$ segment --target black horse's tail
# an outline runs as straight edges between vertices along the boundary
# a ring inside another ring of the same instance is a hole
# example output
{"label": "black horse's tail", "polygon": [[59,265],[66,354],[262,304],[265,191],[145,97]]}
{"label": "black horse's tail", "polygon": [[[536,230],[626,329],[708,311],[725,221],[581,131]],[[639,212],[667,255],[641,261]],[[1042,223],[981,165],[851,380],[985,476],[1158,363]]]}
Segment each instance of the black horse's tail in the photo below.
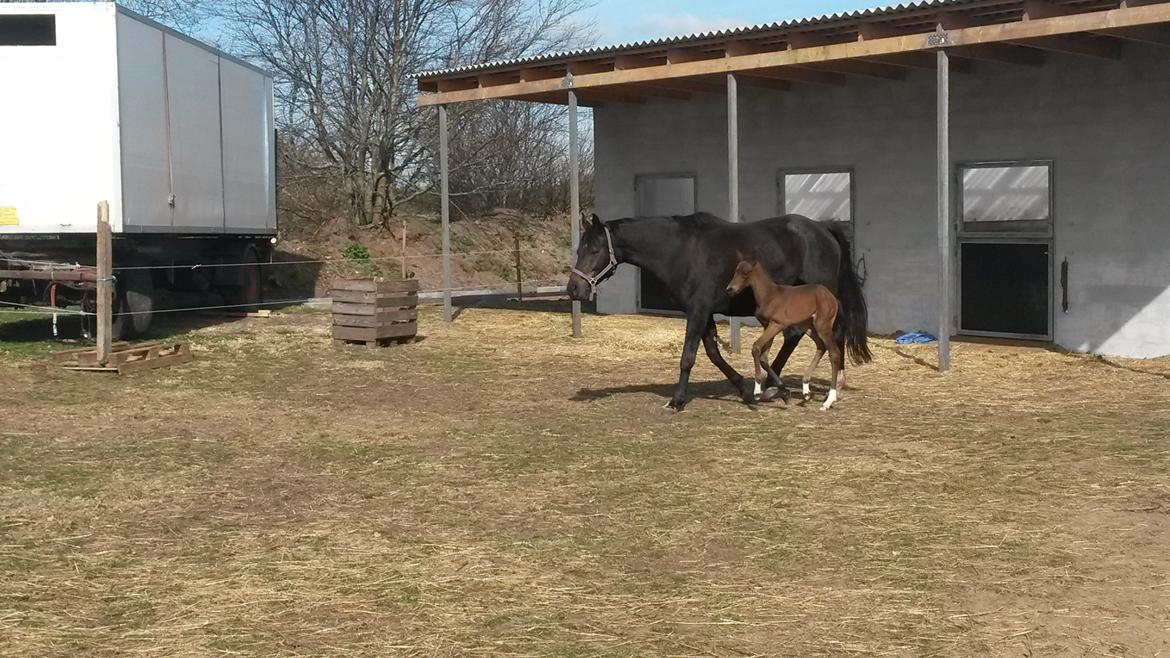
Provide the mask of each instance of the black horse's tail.
{"label": "black horse's tail", "polygon": [[840,299],[840,309],[835,334],[842,334],[834,337],[844,344],[845,350],[853,362],[858,365],[870,362],[872,358],[867,342],[868,311],[860,281],[854,267],[853,259],[848,239],[841,228],[835,225],[830,225],[830,230],[840,247],[841,253],[838,280],[838,295]]}

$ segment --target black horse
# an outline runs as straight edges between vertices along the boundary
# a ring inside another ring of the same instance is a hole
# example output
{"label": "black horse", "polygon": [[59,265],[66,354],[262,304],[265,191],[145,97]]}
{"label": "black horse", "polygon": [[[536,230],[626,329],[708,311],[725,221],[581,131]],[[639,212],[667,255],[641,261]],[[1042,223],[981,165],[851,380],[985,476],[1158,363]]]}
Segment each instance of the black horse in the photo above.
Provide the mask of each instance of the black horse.
{"label": "black horse", "polygon": [[[569,296],[576,300],[589,299],[597,285],[613,274],[618,263],[630,263],[664,283],[685,312],[687,323],[678,384],[667,407],[680,411],[685,404],[688,381],[700,340],[711,362],[736,386],[745,402],[755,402],[755,381],[745,379],[723,359],[718,347],[714,314],[754,316],[755,300],[747,290],[731,298],[725,289],[740,259],[749,256],[764,266],[773,280],[782,284],[822,284],[839,297],[841,307],[833,338],[859,365],[872,359],[867,344],[867,308],[847,242],[841,231],[796,214],[747,223],[730,223],[706,212],[687,216],[619,219],[604,223],[595,215],[585,226],[568,285]],[[786,334],[772,367],[779,374],[803,335],[797,330]]]}

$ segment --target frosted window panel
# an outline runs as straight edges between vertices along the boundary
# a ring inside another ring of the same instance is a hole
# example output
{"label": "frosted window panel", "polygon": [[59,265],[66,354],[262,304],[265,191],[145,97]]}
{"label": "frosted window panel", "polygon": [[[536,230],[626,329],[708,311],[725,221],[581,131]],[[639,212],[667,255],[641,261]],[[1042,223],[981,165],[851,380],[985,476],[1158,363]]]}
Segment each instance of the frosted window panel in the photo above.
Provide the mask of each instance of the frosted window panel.
{"label": "frosted window panel", "polygon": [[784,187],[785,214],[801,214],[816,221],[830,221],[851,222],[851,174],[847,172],[829,173],[785,174]]}
{"label": "frosted window panel", "polygon": [[983,167],[965,169],[963,173],[963,221],[970,222],[1047,221],[1050,217],[1050,168],[1045,165],[1029,166]]}
{"label": "frosted window panel", "polygon": [[695,180],[689,177],[648,177],[639,179],[637,194],[637,212],[639,216],[649,217],[660,216],[688,215],[695,213]]}

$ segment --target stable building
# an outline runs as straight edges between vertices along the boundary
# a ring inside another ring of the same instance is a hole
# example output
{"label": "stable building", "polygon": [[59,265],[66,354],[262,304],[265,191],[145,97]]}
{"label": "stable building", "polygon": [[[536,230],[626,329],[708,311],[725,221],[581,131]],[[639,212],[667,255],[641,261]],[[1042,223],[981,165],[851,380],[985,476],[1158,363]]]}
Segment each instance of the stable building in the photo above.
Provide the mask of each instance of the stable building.
{"label": "stable building", "polygon": [[[948,0],[452,69],[420,75],[420,105],[433,105],[506,98],[594,107],[595,210],[603,219],[708,212],[741,222],[792,212],[845,226],[869,303],[871,332],[924,329],[940,334],[940,366],[945,370],[949,335],[972,335],[1049,341],[1070,350],[1134,357],[1170,355],[1170,3],[1031,0]],[[625,264],[597,296],[602,313],[670,312],[674,303],[657,283]]]}

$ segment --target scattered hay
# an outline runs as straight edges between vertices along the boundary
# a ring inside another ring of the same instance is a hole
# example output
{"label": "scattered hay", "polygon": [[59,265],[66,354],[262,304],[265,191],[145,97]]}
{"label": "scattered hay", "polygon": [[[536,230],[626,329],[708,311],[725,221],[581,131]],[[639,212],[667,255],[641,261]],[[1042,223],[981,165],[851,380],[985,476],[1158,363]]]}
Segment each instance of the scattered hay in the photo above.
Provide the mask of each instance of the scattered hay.
{"label": "scattered hay", "polygon": [[[958,343],[948,375],[932,372],[933,348],[875,340],[876,363],[848,370],[850,387],[831,413],[809,405],[745,407],[701,356],[687,412],[670,417],[658,413],[673,389],[683,325],[675,319],[586,316],[584,339],[570,339],[566,315],[471,308],[450,328],[425,308],[418,343],[379,350],[333,350],[326,343],[328,315],[292,314],[193,332],[200,360],[169,372],[103,381],[55,370],[31,355],[0,360],[5,423],[0,432],[0,654],[567,655],[953,654],[1152,654],[1169,649],[1170,427],[1169,360],[1110,362],[1044,350]],[[798,375],[812,354],[802,345],[787,373]],[[822,396],[829,368],[822,366],[816,388]],[[730,359],[743,372],[749,359],[741,353]]]}

